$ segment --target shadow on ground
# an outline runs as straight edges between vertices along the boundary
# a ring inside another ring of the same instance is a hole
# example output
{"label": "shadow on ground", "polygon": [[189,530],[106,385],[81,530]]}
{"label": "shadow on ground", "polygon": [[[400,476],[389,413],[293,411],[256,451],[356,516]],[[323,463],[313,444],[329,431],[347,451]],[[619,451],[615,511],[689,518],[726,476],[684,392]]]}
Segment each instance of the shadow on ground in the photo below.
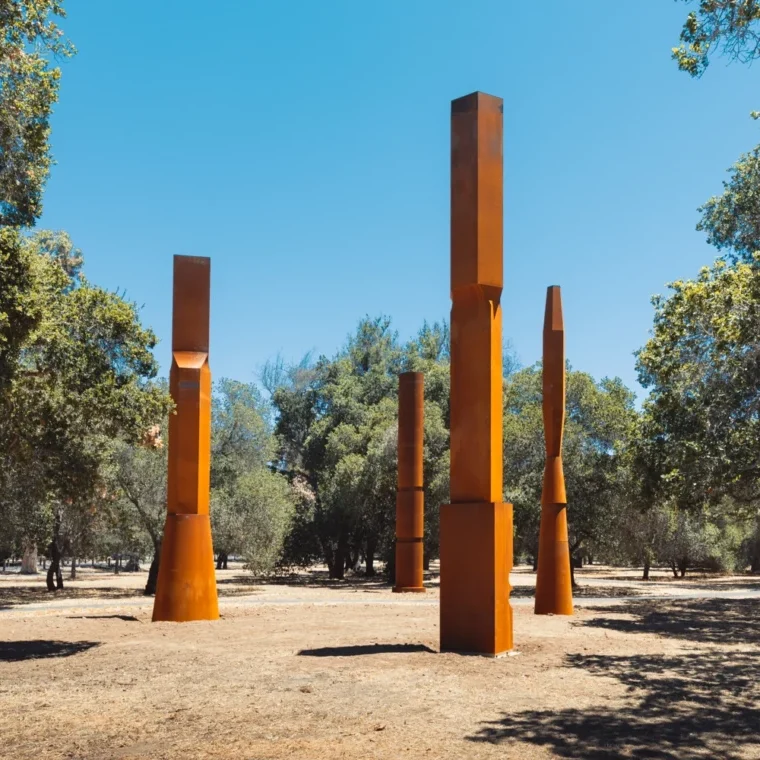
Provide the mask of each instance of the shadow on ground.
{"label": "shadow on ground", "polygon": [[0,609],[8,608],[19,605],[42,603],[64,599],[115,599],[139,597],[143,595],[141,589],[116,588],[112,587],[68,588],[58,591],[50,592],[43,586],[6,586],[0,588]]}
{"label": "shadow on ground", "polygon": [[[613,709],[600,705],[577,709],[529,711],[504,715],[496,720],[483,723],[469,741],[511,745],[527,743],[545,747],[560,757],[598,760],[625,757],[659,760],[702,760],[709,757],[730,760],[760,756],[760,698],[757,617],[759,601],[704,600],[699,602],[632,603],[614,610],[615,616],[624,611],[630,618],[605,617],[613,611],[606,609],[603,616],[586,621],[582,625],[633,633],[651,633],[682,639],[687,651],[676,655],[567,655],[563,666],[583,670],[594,676],[616,679],[628,692],[626,704]],[[694,648],[693,642],[708,644],[703,648]]]}
{"label": "shadow on ground", "polygon": [[760,626],[757,619],[760,614],[760,599],[702,599],[689,600],[635,601],[612,608],[588,607],[589,611],[599,613],[598,617],[583,622],[582,625],[627,633],[649,633],[701,643],[738,645],[751,644],[760,644]]}
{"label": "shadow on ground", "polygon": [[[602,598],[633,597],[639,596],[646,593],[640,589],[615,586],[604,586],[598,585],[594,586],[580,585],[573,589],[573,598]],[[511,598],[531,598],[535,596],[535,586],[514,586],[510,594]]]}
{"label": "shadow on ground", "polygon": [[140,622],[140,620],[135,616],[119,614],[105,615],[77,615],[67,616],[67,619],[78,620],[84,619],[101,620],[111,619],[126,622]]}
{"label": "shadow on ground", "polygon": [[20,641],[0,642],[0,662],[17,662],[26,660],[67,657],[83,652],[94,647],[99,646],[99,642],[84,641],[80,642],[67,642],[51,640],[30,640],[28,641]]}
{"label": "shadow on ground", "polygon": [[327,571],[319,570],[311,570],[303,573],[284,574],[267,577],[255,577],[251,575],[242,575],[217,580],[217,584],[220,588],[226,585],[246,587],[265,586],[287,586],[307,588],[319,588],[337,590],[344,590],[353,588],[364,591],[377,591],[389,589],[392,585],[382,574],[369,577],[362,575],[351,575],[342,580],[330,579]]}
{"label": "shadow on ground", "polygon": [[302,650],[298,652],[298,656],[323,657],[345,657],[395,653],[407,653],[420,652],[435,653],[435,651],[424,645],[418,644],[375,644],[371,645],[361,645],[337,647],[327,647]]}

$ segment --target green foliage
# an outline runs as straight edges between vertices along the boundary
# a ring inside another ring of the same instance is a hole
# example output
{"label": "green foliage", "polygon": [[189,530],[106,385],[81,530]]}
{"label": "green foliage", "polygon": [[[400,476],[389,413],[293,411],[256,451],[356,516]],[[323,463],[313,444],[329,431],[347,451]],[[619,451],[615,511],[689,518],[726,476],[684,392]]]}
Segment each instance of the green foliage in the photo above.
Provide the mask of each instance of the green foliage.
{"label": "green foliage", "polygon": [[448,499],[448,330],[440,325],[425,325],[416,338],[402,347],[387,318],[363,319],[343,349],[332,360],[322,356],[314,365],[268,372],[268,377],[279,377],[278,383],[270,383],[276,409],[280,465],[309,497],[300,499],[296,533],[287,540],[285,564],[301,564],[318,551],[334,578],[342,578],[347,567],[355,567],[363,555],[369,574],[374,572],[373,561],[376,555],[391,561],[394,549],[398,383],[399,371],[424,371],[426,411],[424,460],[426,488],[426,551],[437,553],[437,518],[440,501]]}
{"label": "green foliage", "polygon": [[256,574],[270,571],[279,559],[285,538],[290,528],[295,507],[295,497],[285,477],[269,469],[275,453],[275,442],[269,422],[269,409],[256,386],[222,378],[216,383],[212,402],[211,519],[215,550],[223,556],[235,553],[244,557],[249,569]]}
{"label": "green foliage", "polygon": [[65,16],[61,0],[0,0],[0,147],[0,226],[31,226],[42,212],[42,193],[52,160],[49,147],[50,115],[58,96],[60,69],[50,65],[50,58],[67,58],[75,52],[55,23],[55,18]]}
{"label": "green foliage", "polygon": [[742,155],[737,163],[729,170],[730,178],[728,182],[723,181],[724,191],[722,195],[711,197],[699,210],[703,215],[696,228],[707,233],[707,241],[718,249],[727,251],[726,258],[735,263],[739,261],[752,262],[754,253],[760,250],[760,145],[748,153]]}
{"label": "green foliage", "polygon": [[[111,442],[111,454],[105,468],[107,494],[111,497],[108,504],[109,522],[107,526],[111,548],[107,553],[123,553],[134,552],[138,546],[157,551],[161,544],[166,513],[167,473],[167,446],[161,438],[153,438],[143,443],[129,444],[118,440]],[[168,429],[168,421],[165,420],[162,429]]]}
{"label": "green foliage", "polygon": [[717,50],[731,59],[746,63],[753,61],[760,53],[760,34],[756,23],[760,18],[760,3],[756,0],[685,0],[686,3],[698,3],[696,10],[689,13],[680,35],[681,45],[672,49],[672,57],[677,62],[679,69],[695,77],[701,76],[707,67],[711,53]]}
{"label": "green foliage", "polygon": [[[11,337],[6,344],[4,381],[0,386],[0,521],[23,514],[22,525],[49,525],[51,512],[56,540],[64,541],[66,530],[84,546],[87,532],[75,526],[85,524],[89,518],[79,519],[98,503],[111,439],[138,442],[149,428],[167,413],[171,403],[166,391],[150,382],[158,369],[151,351],[156,342],[155,335],[140,324],[136,307],[119,296],[90,284],[81,274],[82,257],[64,233],[40,233],[18,241],[17,248],[26,273],[24,288],[19,288],[17,301],[29,319],[22,330],[11,316]],[[10,240],[13,233],[3,230],[4,240]]]}
{"label": "green foliage", "polygon": [[294,509],[294,498],[287,481],[284,477],[265,468],[259,467],[238,477],[232,488],[217,489],[212,492],[211,516],[214,533],[215,549],[242,555],[249,570],[257,576],[272,570],[280,556],[286,535],[290,528]]}
{"label": "green foliage", "polygon": [[255,385],[223,378],[216,383],[212,400],[212,443],[211,488],[226,488],[239,477],[252,469],[264,467],[274,458],[275,444],[268,420],[270,414],[268,405]]}
{"label": "green foliage", "polygon": [[0,228],[0,402],[7,391],[7,386],[16,370],[21,347],[40,317],[34,298],[33,258],[28,246],[24,245],[20,234],[16,230],[8,228]]}
{"label": "green foliage", "polygon": [[654,297],[655,314],[652,337],[638,353],[637,367],[641,384],[651,391],[644,405],[646,424],[642,434],[649,443],[663,488],[683,507],[697,508],[728,495],[750,507],[760,495],[757,484],[760,467],[757,444],[760,373],[758,338],[760,334],[760,268],[755,264],[740,263],[733,267],[720,260],[710,268],[703,268],[697,279],[670,283],[672,292],[668,298]]}
{"label": "green foliage", "polygon": [[[576,552],[582,548],[591,552],[601,551],[615,531],[614,527],[625,498],[626,472],[624,452],[634,426],[633,393],[618,379],[596,382],[587,374],[567,369],[567,407],[563,449],[563,458],[568,504],[568,520],[571,551]],[[517,555],[536,557],[545,453],[542,408],[542,367],[538,364],[513,373],[505,382],[504,403],[504,471],[505,497],[513,503],[516,539],[515,548]]]}

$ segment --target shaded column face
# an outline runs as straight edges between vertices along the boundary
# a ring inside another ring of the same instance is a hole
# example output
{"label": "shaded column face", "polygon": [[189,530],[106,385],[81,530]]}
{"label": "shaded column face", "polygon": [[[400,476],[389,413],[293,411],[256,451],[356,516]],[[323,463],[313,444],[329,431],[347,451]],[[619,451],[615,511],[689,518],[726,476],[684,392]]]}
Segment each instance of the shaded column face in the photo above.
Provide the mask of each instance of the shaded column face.
{"label": "shaded column face", "polygon": [[535,614],[557,614],[568,615],[573,613],[571,574],[568,540],[566,497],[561,454],[565,414],[566,390],[564,332],[560,286],[550,286],[547,291],[543,336],[543,415],[546,451],[546,460],[543,488],[535,603]]}
{"label": "shaded column face", "polygon": [[218,619],[218,607],[209,515],[211,407],[211,378],[209,364],[210,259],[201,257],[174,256],[172,363],[170,374],[170,392],[176,407],[169,420],[168,456],[167,513],[152,620],[184,621]]}
{"label": "shaded column face", "polygon": [[393,591],[398,592],[424,592],[423,577],[424,496],[423,489],[424,398],[424,379],[422,373],[409,372],[399,375],[398,467],[398,482],[396,512],[396,577]]}
{"label": "shaded column face", "polygon": [[441,648],[445,650],[497,655],[512,648],[512,617],[509,602],[509,572],[512,562],[512,506],[502,502],[502,318],[500,302],[503,284],[503,212],[502,99],[476,92],[452,102],[451,187],[451,503],[441,507]]}

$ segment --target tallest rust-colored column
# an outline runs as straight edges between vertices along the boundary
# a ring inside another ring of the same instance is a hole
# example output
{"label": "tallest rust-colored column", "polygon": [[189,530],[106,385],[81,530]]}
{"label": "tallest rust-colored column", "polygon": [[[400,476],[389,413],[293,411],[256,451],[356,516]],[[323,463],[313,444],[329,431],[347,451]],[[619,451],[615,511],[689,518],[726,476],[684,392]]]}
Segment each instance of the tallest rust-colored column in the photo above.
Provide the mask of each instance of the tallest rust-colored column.
{"label": "tallest rust-colored column", "polygon": [[535,602],[535,614],[572,615],[573,607],[567,519],[567,503],[561,454],[565,412],[565,363],[564,328],[560,286],[550,286],[547,291],[543,336],[543,417],[545,434],[546,460],[543,486]]}
{"label": "tallest rust-colored column", "polygon": [[502,99],[477,92],[452,102],[451,187],[451,351],[450,442],[451,456],[450,489],[451,503],[441,507],[440,542],[441,583],[440,618],[441,650],[497,656],[513,648],[509,574],[512,564],[512,506],[502,502],[502,315],[500,303],[503,283],[503,214]]}
{"label": "tallest rust-colored column", "polygon": [[170,392],[177,409],[169,420],[168,458],[167,512],[153,615],[153,621],[171,621],[214,620],[219,617],[209,512],[210,462],[210,416],[211,382],[209,363],[210,259],[204,257],[174,256],[172,359],[170,374]]}

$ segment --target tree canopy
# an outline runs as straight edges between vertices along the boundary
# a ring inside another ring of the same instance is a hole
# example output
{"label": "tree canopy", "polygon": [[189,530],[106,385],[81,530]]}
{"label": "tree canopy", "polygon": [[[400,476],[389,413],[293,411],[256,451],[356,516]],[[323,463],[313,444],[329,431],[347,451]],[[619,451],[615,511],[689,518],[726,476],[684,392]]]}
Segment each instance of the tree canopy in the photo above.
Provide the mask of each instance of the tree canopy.
{"label": "tree canopy", "polygon": [[760,18],[760,3],[756,0],[681,0],[689,4],[695,4],[697,8],[688,14],[680,35],[680,45],[672,49],[672,55],[679,68],[694,77],[701,76],[709,64],[710,56],[716,51],[732,60],[748,63],[760,56],[760,28],[757,23]]}

